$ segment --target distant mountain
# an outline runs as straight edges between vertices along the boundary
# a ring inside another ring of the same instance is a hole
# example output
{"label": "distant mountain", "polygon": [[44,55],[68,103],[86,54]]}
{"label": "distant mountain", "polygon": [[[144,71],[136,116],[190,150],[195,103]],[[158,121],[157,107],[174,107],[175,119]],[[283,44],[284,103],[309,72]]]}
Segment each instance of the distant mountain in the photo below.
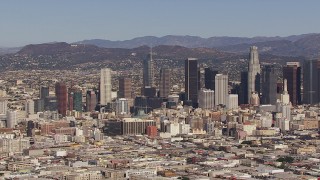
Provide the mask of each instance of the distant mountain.
{"label": "distant mountain", "polygon": [[[109,67],[116,70],[120,69],[124,70],[130,68],[140,66],[142,61],[150,51],[150,47],[146,46],[142,46],[134,48],[105,48],[94,45],[86,44],[70,44],[63,42],[56,43],[34,44],[24,47],[16,53],[4,55],[0,57],[0,70],[41,69],[70,69],[74,68],[87,69],[94,69],[102,67]],[[237,53],[228,52],[212,48],[199,47],[195,48],[190,48],[174,45],[158,45],[160,46],[153,46],[154,58],[158,64],[169,63],[169,66],[181,67],[185,59],[189,57],[199,58],[199,60],[208,63],[216,63],[221,65],[226,61],[233,61],[248,58],[248,54],[244,52],[249,48],[248,44],[245,51],[242,46],[237,49],[235,47]],[[284,57],[266,53],[261,49],[262,53],[260,57],[260,61],[269,63],[276,62],[283,63],[289,60],[293,60],[291,56]],[[286,43],[290,44],[291,41],[283,40],[282,44]],[[304,44],[302,42],[309,43],[309,41],[302,41],[300,44]]]}
{"label": "distant mountain", "polygon": [[[71,58],[74,58],[79,55],[93,59],[99,60],[100,59],[121,59],[134,55],[134,57],[143,58],[150,52],[150,47],[146,46],[142,46],[135,48],[130,49],[124,48],[104,48],[93,45],[77,44],[70,44],[63,42],[57,43],[48,43],[44,44],[28,45],[22,48],[16,55],[23,56],[29,56],[33,57],[42,56],[54,56],[56,57],[63,56]],[[165,59],[167,58],[172,59],[186,59],[187,57],[206,58],[215,58],[229,56],[232,54],[224,52],[211,48],[190,48],[179,46],[160,45],[153,47],[153,51],[156,53],[158,58]]]}
{"label": "distant mountain", "polygon": [[129,49],[147,45],[148,46],[157,46],[162,45],[177,46],[181,46],[189,48],[215,48],[223,51],[235,53],[247,53],[249,49],[248,47],[254,45],[258,46],[260,53],[266,53],[279,56],[303,56],[311,58],[318,57],[320,50],[320,34],[312,33],[309,34],[295,35],[284,37],[255,37],[251,38],[243,37],[219,37],[203,38],[196,36],[178,36],[170,35],[162,37],[148,36],[135,38],[131,40],[119,41],[114,41],[98,39],[79,41],[74,44],[80,44],[95,45],[99,47],[112,48],[125,48]]}
{"label": "distant mountain", "polygon": [[248,44],[260,42],[272,41],[283,40],[296,41],[307,36],[313,35],[315,34],[305,34],[301,35],[296,35],[285,37],[278,37],[280,36],[273,37],[255,37],[251,38],[243,37],[226,37],[228,36],[217,37],[203,38],[196,36],[180,36],[170,35],[161,37],[149,36],[135,38],[131,40],[118,41],[114,41],[98,39],[87,40],[76,42],[76,44],[90,44],[95,45],[100,47],[111,48],[133,48],[142,46],[147,45],[147,46],[170,45],[175,45],[182,46],[190,48],[202,47],[206,47],[210,48],[217,47],[234,45],[243,44]]}
{"label": "distant mountain", "polygon": [[320,57],[320,34],[310,34],[299,38],[293,37],[287,39],[292,39],[292,41],[288,40],[278,40],[261,42],[251,43],[246,43],[240,44],[221,47],[218,47],[219,50],[228,52],[244,54],[242,53],[248,53],[249,51],[248,47],[254,45],[258,47],[259,49],[259,53],[266,53],[279,56],[296,56],[294,57],[303,56],[309,58],[316,58]]}

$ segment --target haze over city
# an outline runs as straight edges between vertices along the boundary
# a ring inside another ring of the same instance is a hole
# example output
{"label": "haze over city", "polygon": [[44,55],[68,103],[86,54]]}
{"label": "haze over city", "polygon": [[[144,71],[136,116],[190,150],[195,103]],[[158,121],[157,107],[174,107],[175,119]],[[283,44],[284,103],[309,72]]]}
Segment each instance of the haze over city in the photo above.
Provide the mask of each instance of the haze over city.
{"label": "haze over city", "polygon": [[0,34],[0,46],[9,47],[16,47],[34,43],[59,42],[74,42],[87,39],[128,40],[137,37],[145,36],[186,35],[191,35],[203,37],[224,36],[249,37],[260,36],[283,36],[296,35],[308,33],[316,33],[320,31],[320,25],[317,23],[319,15],[318,7],[320,6],[320,2],[316,0],[308,0],[307,2],[298,0],[266,1],[247,0],[237,1],[226,1],[204,0],[200,2],[191,0],[180,1],[176,0],[151,1],[147,0],[131,1],[127,0],[115,1],[106,1],[100,0],[94,1],[76,0],[62,1],[64,0],[51,1],[33,0],[25,1],[11,0],[1,4],[0,9],[0,19],[1,23]]}
{"label": "haze over city", "polygon": [[22,1],[12,0],[0,3],[0,179],[9,180],[37,179],[42,180],[194,180],[239,179],[244,180],[273,179],[277,180],[290,179],[320,180],[320,48],[319,1],[277,0],[260,1],[256,0],[227,1],[209,0],[194,1],[188,0],[123,0],[111,1],[57,0],[53,1],[35,0]]}

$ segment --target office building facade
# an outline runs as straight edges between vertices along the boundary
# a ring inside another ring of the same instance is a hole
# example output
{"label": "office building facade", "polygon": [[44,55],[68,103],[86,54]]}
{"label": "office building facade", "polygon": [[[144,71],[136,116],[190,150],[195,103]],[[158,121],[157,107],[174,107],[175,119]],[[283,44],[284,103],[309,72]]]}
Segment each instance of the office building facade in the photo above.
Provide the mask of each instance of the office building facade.
{"label": "office building facade", "polygon": [[215,105],[225,105],[227,104],[228,86],[228,75],[221,74],[217,74],[215,77]]}
{"label": "office building facade", "polygon": [[217,70],[213,70],[210,68],[205,68],[205,89],[215,90],[215,77],[217,73],[218,75],[218,71]]}
{"label": "office building facade", "polygon": [[55,86],[55,93],[57,98],[57,102],[58,112],[60,114],[64,117],[66,116],[67,107],[68,103],[67,88],[66,84],[62,82],[57,82]]}
{"label": "office building facade", "polygon": [[320,89],[320,85],[319,87],[320,81],[319,74],[320,76],[320,60],[308,60],[304,62],[303,71],[303,103],[306,104],[310,104],[314,105],[319,103],[320,101],[320,95],[319,97]]}
{"label": "office building facade", "polygon": [[249,61],[248,66],[248,97],[251,97],[251,94],[255,92],[259,95],[260,93],[260,65],[259,61],[258,48],[255,46],[251,46],[253,47],[250,47]]}
{"label": "office building facade", "polygon": [[288,87],[288,91],[292,105],[298,105],[302,103],[301,86],[301,67],[299,62],[287,62],[286,66],[283,67],[283,79],[287,79]]}
{"label": "office building facade", "polygon": [[160,71],[160,75],[159,92],[159,96],[165,98],[167,98],[169,96],[170,92],[170,69],[166,68],[162,68]]}
{"label": "office building facade", "polygon": [[198,90],[199,86],[198,69],[198,60],[195,58],[187,58],[189,59],[185,60],[185,100],[187,101],[191,101],[191,102],[193,106],[197,106],[198,100]]}
{"label": "office building facade", "polygon": [[107,68],[103,68],[105,69],[101,69],[100,80],[100,105],[104,106],[111,102],[111,92],[112,88],[111,79],[111,69]]}
{"label": "office building facade", "polygon": [[276,104],[277,94],[277,76],[275,71],[275,67],[271,65],[267,65],[263,67],[262,72],[261,80],[262,90],[262,95],[261,100],[262,104],[270,104],[274,105]]}
{"label": "office building facade", "polygon": [[125,98],[129,99],[132,98],[132,83],[131,78],[126,77],[123,77],[119,78],[119,91],[118,98]]}

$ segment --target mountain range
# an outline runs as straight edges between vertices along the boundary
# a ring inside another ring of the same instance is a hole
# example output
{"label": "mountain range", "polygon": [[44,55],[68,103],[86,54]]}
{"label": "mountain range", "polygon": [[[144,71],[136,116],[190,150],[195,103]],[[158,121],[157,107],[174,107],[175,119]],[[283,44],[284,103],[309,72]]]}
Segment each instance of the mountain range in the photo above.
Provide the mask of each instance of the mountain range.
{"label": "mountain range", "polygon": [[249,49],[248,47],[254,45],[258,47],[260,53],[265,53],[280,56],[296,56],[294,57],[304,56],[308,58],[317,58],[320,54],[320,34],[314,33],[309,34],[295,35],[284,37],[255,37],[251,38],[243,37],[217,37],[203,38],[196,36],[178,36],[170,35],[161,37],[149,36],[135,38],[131,40],[118,41],[114,41],[98,39],[87,40],[76,42],[74,44],[86,44],[95,45],[99,47],[110,48],[134,48],[146,45],[149,46],[170,45],[171,46],[181,46],[189,48],[197,48],[201,47],[206,48],[214,48],[222,51],[241,54],[248,53]]}
{"label": "mountain range", "polygon": [[[72,43],[85,46],[87,49],[94,48],[123,49],[132,49],[144,46],[154,47],[163,45],[172,46],[178,46],[195,49],[208,48],[229,53],[242,54],[247,54],[249,50],[249,46],[257,45],[260,54],[268,54],[278,56],[302,57],[311,58],[318,58],[320,55],[320,33],[309,33],[311,34],[294,35],[283,37],[276,36],[274,37],[262,37],[264,36],[250,38],[246,37],[216,37],[204,38],[196,36],[180,36],[170,35],[161,37],[149,36],[135,38],[130,40],[118,41],[114,41],[99,39],[85,40]],[[10,48],[0,48],[0,55],[16,53],[21,50],[25,51],[27,49],[33,49],[39,53],[42,48],[43,53],[47,52],[58,53],[67,49],[58,49],[65,47],[71,48],[67,45],[63,46],[55,46],[60,43],[54,43],[49,43],[32,45],[28,45],[24,47]],[[49,46],[54,49],[44,48]]]}
{"label": "mountain range", "polygon": [[124,66],[123,68],[128,67],[145,58],[150,51],[150,45],[152,44],[155,55],[155,59],[168,60],[183,60],[189,57],[199,58],[201,60],[220,63],[248,58],[249,47],[253,45],[258,46],[260,57],[260,61],[268,63],[276,62],[280,63],[284,63],[288,61],[302,61],[306,59],[311,59],[318,58],[320,54],[320,34],[306,34],[286,37],[256,37],[252,38],[230,37],[222,37],[204,38],[193,36],[176,36],[154,37],[148,36],[125,41],[89,40],[69,44],[64,42],[58,42],[39,44],[32,44],[19,48],[7,48],[4,50],[0,48],[0,69],[5,70],[30,69],[44,69],[79,68],[98,67],[112,64],[116,69],[119,62],[123,62]]}

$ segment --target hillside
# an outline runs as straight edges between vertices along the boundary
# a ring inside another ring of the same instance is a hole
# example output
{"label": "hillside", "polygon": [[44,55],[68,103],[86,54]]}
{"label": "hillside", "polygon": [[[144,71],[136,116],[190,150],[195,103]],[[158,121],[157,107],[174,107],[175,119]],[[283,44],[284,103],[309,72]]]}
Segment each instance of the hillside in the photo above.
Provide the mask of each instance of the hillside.
{"label": "hillside", "polygon": [[75,43],[80,44],[90,44],[95,45],[99,47],[112,48],[128,48],[126,49],[134,48],[146,45],[151,46],[167,45],[172,46],[181,46],[189,48],[214,48],[223,51],[242,54],[247,54],[250,46],[255,45],[259,47],[259,53],[265,53],[270,54],[278,56],[296,56],[294,57],[304,56],[310,58],[314,58],[319,56],[320,48],[320,34],[309,34],[295,35],[284,37],[255,37],[251,38],[243,37],[219,37],[203,38],[196,36],[176,36],[170,35],[162,37],[147,36],[143,37],[135,38],[131,40],[119,41],[114,41],[97,39],[80,41]]}

